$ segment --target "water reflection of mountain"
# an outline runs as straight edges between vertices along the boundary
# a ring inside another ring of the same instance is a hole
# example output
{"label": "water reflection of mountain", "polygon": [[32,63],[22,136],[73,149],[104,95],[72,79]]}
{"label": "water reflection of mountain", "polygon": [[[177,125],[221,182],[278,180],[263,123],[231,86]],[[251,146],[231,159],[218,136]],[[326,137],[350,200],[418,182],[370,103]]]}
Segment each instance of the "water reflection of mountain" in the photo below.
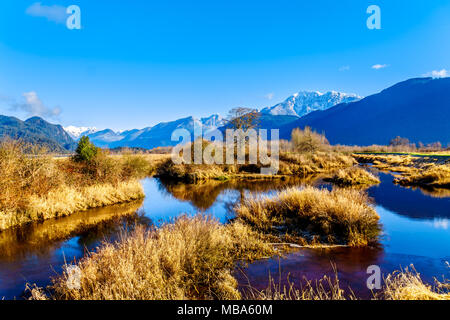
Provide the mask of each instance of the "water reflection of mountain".
{"label": "water reflection of mountain", "polygon": [[177,183],[166,180],[160,180],[159,189],[160,191],[167,192],[177,199],[180,200],[189,202],[199,210],[204,211],[210,208],[216,201],[220,194],[229,190],[233,190],[238,191],[241,198],[236,200],[242,200],[247,192],[254,193],[262,193],[271,191],[284,189],[288,187],[297,186],[314,183],[318,177],[314,177],[309,177],[309,180],[295,178],[282,180],[278,179],[268,180],[253,180],[235,179],[226,181],[210,180],[201,183],[191,184]]}
{"label": "water reflection of mountain", "polygon": [[446,197],[446,193],[441,191],[431,190],[424,190],[417,188],[412,188],[402,187],[393,183],[393,176],[386,173],[379,173],[381,184],[371,187],[368,191],[369,195],[375,199],[376,203],[398,214],[417,219],[450,218],[450,197]]}

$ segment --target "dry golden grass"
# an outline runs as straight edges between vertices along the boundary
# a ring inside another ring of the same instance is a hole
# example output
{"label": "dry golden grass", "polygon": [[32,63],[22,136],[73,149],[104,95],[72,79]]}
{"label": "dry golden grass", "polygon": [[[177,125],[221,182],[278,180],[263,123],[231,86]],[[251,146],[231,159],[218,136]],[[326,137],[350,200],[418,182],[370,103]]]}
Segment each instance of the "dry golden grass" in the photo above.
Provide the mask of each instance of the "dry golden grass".
{"label": "dry golden grass", "polygon": [[279,157],[279,170],[277,175],[269,176],[265,176],[260,174],[263,165],[259,163],[257,164],[245,164],[241,165],[235,164],[225,164],[221,165],[215,164],[175,164],[169,159],[161,163],[157,170],[157,175],[170,179],[189,183],[193,183],[209,179],[226,180],[236,178],[243,179],[247,178],[252,179],[259,179],[280,178],[288,176],[294,176],[303,178],[314,174],[329,173],[337,169],[350,167],[356,164],[356,161],[350,156],[338,153],[317,151],[313,153],[281,153]]}
{"label": "dry golden grass", "polygon": [[425,169],[415,171],[407,173],[395,179],[394,182],[398,183],[402,185],[411,186],[421,186],[439,188],[450,188],[450,164],[446,164],[442,165],[434,165]]}
{"label": "dry golden grass", "polygon": [[158,168],[156,174],[161,177],[177,181],[182,181],[188,183],[193,183],[198,182],[203,180],[216,179],[223,179],[225,180],[230,178],[230,174],[236,173],[236,168],[233,166],[223,166],[212,164],[174,164],[170,158],[161,164]]}
{"label": "dry golden grass", "polygon": [[419,158],[415,158],[409,155],[388,155],[366,154],[354,154],[353,157],[360,163],[372,163],[374,167],[379,168],[377,169],[383,170],[398,171],[398,168],[407,168],[415,166],[415,161],[420,159]]}
{"label": "dry golden grass", "polygon": [[0,211],[0,230],[2,230],[34,221],[42,221],[47,219],[65,216],[80,211],[84,211],[91,208],[101,207],[114,204],[128,202],[139,199],[144,197],[143,188],[139,181],[135,180],[120,182],[116,185],[108,184],[102,184],[77,188],[65,186],[61,186],[48,192],[47,194],[42,196],[32,195],[29,198],[26,205],[19,210]]}
{"label": "dry golden grass", "polygon": [[[158,230],[146,231],[141,228],[114,244],[104,243],[97,253],[93,253],[79,261],[77,265],[81,271],[81,285],[79,289],[69,288],[70,278],[65,272],[53,280],[53,285],[46,291],[41,288],[26,285],[34,300],[55,299],[137,300],[220,299],[283,300],[353,300],[358,298],[350,289],[347,295],[340,285],[336,270],[334,278],[326,276],[314,281],[305,278],[305,282],[296,285],[288,280],[288,286],[282,286],[269,277],[269,286],[263,290],[254,289],[250,285],[238,291],[236,279],[232,275],[232,271],[238,259],[261,258],[261,250],[270,255],[274,254],[273,250],[261,241],[259,237],[243,225],[233,226],[229,229],[203,217],[198,216],[192,219],[183,217],[174,223]],[[424,283],[418,273],[406,269],[391,273],[385,278],[383,288],[373,296],[373,300],[450,300],[450,285],[447,279],[442,282],[436,280],[433,286]],[[252,256],[252,250],[258,253]]]}
{"label": "dry golden grass", "polygon": [[447,279],[442,282],[435,280],[434,287],[423,282],[419,273],[416,272],[413,266],[411,271],[406,268],[405,270],[401,270],[388,275],[384,280],[385,285],[382,291],[378,296],[378,298],[388,300],[450,300],[450,283]]}
{"label": "dry golden grass", "polygon": [[214,299],[237,299],[241,297],[237,287],[237,282],[231,274],[237,260],[259,258],[263,255],[273,255],[273,249],[262,241],[258,235],[243,224],[233,224],[225,226],[210,218],[199,215],[193,218],[182,216],[173,223],[154,230],[147,231],[138,227],[132,234],[124,235],[117,244],[104,243],[96,253],[92,253],[78,262],[82,275],[80,289],[69,289],[67,285],[68,275],[64,273],[53,280],[52,291],[52,299]]}
{"label": "dry golden grass", "polygon": [[343,187],[350,186],[361,186],[381,183],[378,177],[364,169],[359,167],[352,167],[344,169],[340,169],[330,178],[323,179],[326,181],[330,181],[336,185]]}
{"label": "dry golden grass", "polygon": [[279,174],[286,175],[292,175],[301,177],[305,177],[312,174],[329,173],[337,169],[350,167],[356,164],[356,162],[352,157],[339,153],[318,151],[313,153],[280,153],[280,167]]}
{"label": "dry golden grass", "polygon": [[378,222],[379,218],[365,193],[356,190],[348,189],[322,190],[306,186],[304,189],[293,188],[280,192],[275,197],[253,198],[246,199],[235,208],[237,218],[247,223],[261,232],[279,236],[283,238],[293,238],[297,241],[311,243],[344,244],[352,246],[363,246],[376,241],[380,230]]}
{"label": "dry golden grass", "polygon": [[372,163],[375,168],[386,171],[396,172],[401,173],[393,182],[406,186],[419,186],[429,188],[450,188],[450,160],[440,159],[433,157],[413,157],[409,155],[353,155],[360,163]]}
{"label": "dry golden grass", "polygon": [[156,167],[166,156],[125,154],[119,157],[110,156],[101,151],[91,162],[76,162],[68,158],[55,160],[50,156],[31,146],[27,146],[19,141],[5,140],[0,143],[0,199],[0,230],[37,220],[41,220],[66,215],[81,210],[134,200],[144,196],[142,188],[137,180],[155,172]]}
{"label": "dry golden grass", "polygon": [[311,129],[310,127],[306,126],[303,130],[299,128],[292,130],[291,137],[291,143],[294,150],[302,152],[314,152],[320,150],[328,150],[330,147],[329,143],[324,134],[320,134]]}
{"label": "dry golden grass", "polygon": [[449,155],[450,148],[445,148],[436,144],[431,144],[427,146],[417,147],[413,144],[409,144],[405,145],[382,145],[360,146],[334,145],[330,147],[337,152],[353,153],[422,153],[442,155]]}

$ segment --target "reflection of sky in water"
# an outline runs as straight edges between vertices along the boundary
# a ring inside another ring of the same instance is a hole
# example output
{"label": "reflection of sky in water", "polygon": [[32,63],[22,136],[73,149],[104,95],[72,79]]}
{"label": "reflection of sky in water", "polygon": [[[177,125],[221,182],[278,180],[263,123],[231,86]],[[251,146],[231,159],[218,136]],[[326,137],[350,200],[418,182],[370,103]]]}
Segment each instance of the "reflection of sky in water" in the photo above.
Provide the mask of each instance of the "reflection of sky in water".
{"label": "reflection of sky in water", "polygon": [[61,267],[65,262],[70,263],[74,261],[74,258],[78,258],[82,256],[84,252],[84,247],[79,245],[79,237],[74,237],[66,241],[49,247],[48,251],[31,253],[24,258],[17,261],[5,262],[7,261],[0,261],[0,297],[12,298],[15,297],[19,298],[22,292],[25,288],[26,283],[35,284],[45,287],[49,282],[49,277],[55,276],[62,271]]}
{"label": "reflection of sky in water", "polygon": [[441,219],[437,218],[439,219],[433,219],[433,221],[429,223],[431,223],[432,224],[434,228],[443,229],[447,230],[449,225],[449,220],[444,218],[445,219]]}
{"label": "reflection of sky in water", "polygon": [[421,220],[398,215],[380,206],[375,208],[380,216],[383,227],[383,232],[382,243],[386,252],[390,253],[409,254],[438,258],[446,258],[450,260],[450,230],[445,226],[449,223],[447,219]]}
{"label": "reflection of sky in water", "polygon": [[369,196],[373,197],[377,204],[397,214],[416,219],[421,220],[425,219],[430,220],[438,218],[443,218],[450,219],[450,197],[439,197],[437,193],[434,197],[432,191],[428,194],[417,188],[416,189],[403,187],[393,183],[393,176],[385,173],[379,173],[381,184],[371,187],[368,191]]}

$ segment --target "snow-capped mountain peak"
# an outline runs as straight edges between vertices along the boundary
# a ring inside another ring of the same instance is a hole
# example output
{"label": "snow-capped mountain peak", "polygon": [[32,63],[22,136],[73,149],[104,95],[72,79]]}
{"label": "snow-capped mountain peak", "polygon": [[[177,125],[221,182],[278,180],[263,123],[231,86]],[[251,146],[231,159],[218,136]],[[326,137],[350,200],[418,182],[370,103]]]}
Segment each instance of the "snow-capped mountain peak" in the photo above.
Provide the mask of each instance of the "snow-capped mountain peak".
{"label": "snow-capped mountain peak", "polygon": [[93,127],[82,127],[72,126],[68,126],[63,128],[73,139],[77,139],[84,135],[86,135],[94,133],[98,131],[97,128]]}
{"label": "snow-capped mountain peak", "polygon": [[217,114],[210,115],[212,116],[201,118],[200,120],[202,124],[207,130],[214,129],[215,129],[224,125],[225,125],[226,122],[225,118],[224,118],[218,114]]}
{"label": "snow-capped mountain peak", "polygon": [[356,101],[361,99],[361,97],[355,94],[348,94],[335,91],[331,91],[324,93],[317,91],[313,92],[305,91],[301,91],[291,96],[284,101],[271,107],[264,108],[261,112],[266,114],[279,115],[291,115],[301,117],[311,112],[319,110],[325,110],[341,103],[347,103]]}

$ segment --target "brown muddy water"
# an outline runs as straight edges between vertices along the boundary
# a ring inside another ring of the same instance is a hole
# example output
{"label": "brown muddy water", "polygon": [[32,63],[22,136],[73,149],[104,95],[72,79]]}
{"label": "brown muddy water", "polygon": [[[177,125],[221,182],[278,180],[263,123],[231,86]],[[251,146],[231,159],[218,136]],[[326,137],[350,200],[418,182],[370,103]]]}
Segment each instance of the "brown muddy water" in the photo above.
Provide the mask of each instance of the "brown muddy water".
{"label": "brown muddy water", "polygon": [[[213,181],[199,185],[174,184],[161,181],[155,177],[143,180],[146,198],[142,201],[91,210],[63,218],[51,220],[0,233],[0,298],[21,299],[24,295],[25,283],[46,287],[50,282],[50,278],[61,272],[64,263],[70,263],[83,257],[86,252],[94,250],[103,240],[114,241],[123,228],[132,228],[135,224],[158,225],[171,220],[184,213],[193,215],[199,212],[212,215],[225,224],[233,215],[231,206],[250,194],[271,194],[275,191],[290,186],[309,184],[327,188],[332,186],[321,183],[321,179],[273,181]],[[369,189],[368,193],[373,198],[383,226],[383,234],[378,248],[301,249],[282,257],[257,261],[244,268],[237,268],[236,273],[240,288],[245,289],[249,285],[254,288],[263,289],[268,285],[270,275],[277,283],[288,284],[288,280],[296,285],[301,284],[305,278],[314,280],[326,275],[333,276],[336,267],[342,289],[351,288],[359,297],[370,298],[372,293],[366,288],[367,266],[378,265],[384,275],[412,263],[426,281],[432,282],[434,278],[450,277],[450,271],[446,264],[450,259],[450,194],[440,191],[405,188],[392,184],[392,175],[379,173],[382,183]]]}

